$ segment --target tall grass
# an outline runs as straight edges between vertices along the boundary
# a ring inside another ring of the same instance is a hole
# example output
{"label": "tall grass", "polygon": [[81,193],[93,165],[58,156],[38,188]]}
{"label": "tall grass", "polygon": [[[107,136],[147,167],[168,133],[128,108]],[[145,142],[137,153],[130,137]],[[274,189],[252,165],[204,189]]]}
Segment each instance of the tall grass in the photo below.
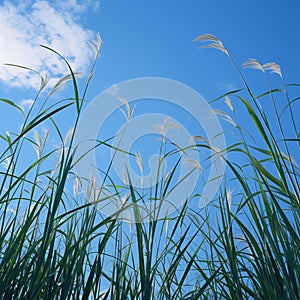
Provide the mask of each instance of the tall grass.
{"label": "tall grass", "polygon": [[[244,66],[259,70],[265,74],[267,91],[255,97],[244,76],[220,40],[210,35],[203,35],[196,38],[198,42],[213,42],[204,46],[223,50],[232,62],[241,78],[246,92],[245,96],[235,91],[230,93],[230,97],[241,103],[252,122],[251,129],[239,127],[238,115],[228,118],[237,124],[235,129],[238,133],[238,141],[225,150],[231,159],[227,161],[227,166],[231,170],[234,187],[238,192],[235,197],[224,188],[224,193],[220,194],[217,206],[220,211],[220,217],[217,221],[217,226],[211,228],[211,233],[206,235],[207,242],[213,255],[208,266],[213,262],[214,268],[220,267],[213,286],[212,293],[216,298],[241,299],[299,299],[299,248],[299,212],[299,168],[296,161],[299,155],[299,133],[294,112],[297,99],[289,99],[289,86],[285,83],[279,66],[274,63],[262,64],[253,59],[246,62]],[[281,88],[271,88],[268,70],[278,74],[282,80]],[[270,123],[272,109],[265,110],[266,101],[271,101],[276,124]],[[232,111],[234,106],[227,95],[223,95]],[[240,165],[241,156],[244,160],[244,165]],[[283,105],[276,101],[286,101]],[[278,107],[284,107],[281,113]],[[282,115],[286,110],[288,114]],[[282,97],[276,97],[278,93]],[[249,134],[250,129],[253,138]],[[288,130],[289,136],[285,135]]]}
{"label": "tall grass", "polygon": [[[92,45],[95,51],[95,61],[81,96],[77,76],[65,58],[52,49],[45,47],[55,55],[59,55],[69,68],[70,74],[65,77],[44,97],[48,79],[41,76],[41,88],[34,102],[45,99],[37,112],[32,108],[25,116],[23,127],[19,133],[2,135],[0,161],[3,167],[0,176],[0,299],[249,299],[300,299],[299,172],[299,131],[295,109],[299,97],[290,98],[290,94],[295,92],[297,85],[286,85],[278,64],[262,64],[252,59],[244,65],[264,72],[266,80],[266,91],[257,96],[253,93],[243,74],[221,41],[212,35],[203,35],[194,39],[199,42],[212,42],[201,46],[215,48],[225,53],[232,62],[241,78],[242,89],[229,92],[212,101],[212,105],[222,105],[225,99],[229,113],[218,110],[219,116],[229,122],[235,137],[226,149],[216,152],[205,142],[196,144],[199,149],[209,149],[212,155],[223,155],[227,170],[221,189],[209,206],[201,210],[189,206],[189,201],[201,191],[196,191],[174,215],[158,220],[150,215],[147,222],[141,222],[138,206],[134,209],[135,223],[120,222],[117,217],[121,211],[112,216],[103,216],[84,196],[77,193],[81,179],[73,171],[76,147],[73,143],[74,134],[87,97],[88,88],[101,46],[100,36]],[[116,195],[121,198],[125,192],[128,196],[126,204],[148,201],[163,201],[174,184],[173,178],[180,162],[180,158],[172,167],[169,175],[153,186],[148,194],[133,186],[130,180],[122,186],[110,182]],[[73,89],[72,96],[52,104],[49,100],[67,81],[71,81]],[[71,111],[74,116],[73,128],[65,135],[56,120],[58,116]],[[49,146],[49,131],[41,135],[41,126],[50,125],[61,145],[57,148]],[[280,88],[271,87],[269,70],[282,79]],[[177,151],[176,147],[169,153],[162,138],[161,157],[165,158]],[[24,152],[30,144],[36,152],[36,159],[29,155],[24,161]],[[270,101],[276,122],[271,122],[270,105],[267,112],[263,106],[266,101]],[[15,103],[7,99],[0,100],[21,111]],[[75,194],[70,192],[72,180],[75,180]],[[249,118],[248,127],[243,128],[244,118]],[[108,147],[110,143],[106,141],[96,146]],[[244,111],[242,117],[236,111],[237,106]],[[278,106],[277,98],[286,103]],[[164,165],[162,160],[156,172]],[[293,129],[286,134],[288,126]],[[111,179],[107,170],[107,180]]]}

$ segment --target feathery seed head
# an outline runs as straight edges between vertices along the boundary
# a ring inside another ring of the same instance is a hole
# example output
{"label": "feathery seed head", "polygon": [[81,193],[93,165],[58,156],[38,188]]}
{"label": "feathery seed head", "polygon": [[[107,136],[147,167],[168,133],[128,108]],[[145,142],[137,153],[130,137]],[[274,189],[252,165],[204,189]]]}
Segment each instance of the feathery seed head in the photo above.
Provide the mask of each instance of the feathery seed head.
{"label": "feathery seed head", "polygon": [[233,113],[234,109],[231,101],[229,97],[227,96],[225,96],[225,103]]}
{"label": "feathery seed head", "polygon": [[103,43],[102,39],[99,32],[98,34],[97,32],[96,39],[90,42],[91,47],[94,53],[94,59],[96,60],[99,54],[102,47],[102,43]]}
{"label": "feathery seed head", "polygon": [[223,52],[227,55],[229,55],[228,51],[227,50],[224,46],[222,42],[215,36],[211,34],[204,34],[197,37],[192,41],[195,42],[210,42],[209,44],[203,45],[198,48],[198,49],[205,48],[213,48],[219,50]]}
{"label": "feathery seed head", "polygon": [[242,64],[242,65],[244,68],[248,68],[260,70],[260,71],[265,72],[265,70],[262,64],[258,61],[256,59],[250,58],[249,60]]}
{"label": "feathery seed head", "polygon": [[279,75],[282,79],[283,76],[282,75],[281,69],[279,65],[273,62],[269,63],[267,63],[263,65],[264,69],[266,70],[270,70],[271,73],[275,73]]}

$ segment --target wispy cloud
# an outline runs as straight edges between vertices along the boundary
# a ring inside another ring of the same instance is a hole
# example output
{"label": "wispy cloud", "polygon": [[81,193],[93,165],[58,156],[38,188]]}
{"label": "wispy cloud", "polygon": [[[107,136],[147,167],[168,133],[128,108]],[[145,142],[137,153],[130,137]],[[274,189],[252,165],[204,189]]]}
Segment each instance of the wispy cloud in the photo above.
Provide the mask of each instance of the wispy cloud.
{"label": "wispy cloud", "polygon": [[25,99],[21,101],[19,105],[20,105],[20,107],[24,110],[30,109],[34,102],[34,100],[30,99]]}
{"label": "wispy cloud", "polygon": [[221,82],[217,83],[218,87],[225,91],[226,92],[233,90],[238,88],[236,84],[235,83],[225,82]]}
{"label": "wispy cloud", "polygon": [[9,86],[38,89],[40,84],[40,79],[27,71],[19,68],[2,65],[5,63],[17,64],[35,69],[43,74],[49,72],[52,78],[52,85],[60,78],[67,73],[66,67],[56,55],[39,46],[41,44],[51,47],[68,59],[75,72],[85,72],[93,57],[93,53],[88,42],[94,38],[94,34],[91,30],[84,28],[80,21],[84,13],[91,8],[98,9],[99,5],[97,1],[80,1],[76,0],[66,1],[34,1],[25,0],[19,1],[17,5],[10,1],[5,1],[0,7],[0,26],[1,30],[0,39],[0,81]]}

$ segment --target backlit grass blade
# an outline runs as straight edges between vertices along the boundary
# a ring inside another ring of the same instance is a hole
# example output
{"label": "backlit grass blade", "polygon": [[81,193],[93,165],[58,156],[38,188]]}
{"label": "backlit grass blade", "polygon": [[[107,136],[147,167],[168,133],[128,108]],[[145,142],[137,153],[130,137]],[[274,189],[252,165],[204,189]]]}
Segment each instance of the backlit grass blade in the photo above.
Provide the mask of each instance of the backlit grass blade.
{"label": "backlit grass blade", "polygon": [[79,114],[81,105],[80,102],[79,94],[76,77],[75,78],[75,74],[68,61],[59,53],[53,49],[49,47],[44,45],[39,45],[42,47],[54,53],[60,57],[66,64],[69,70],[72,77],[72,81],[74,90],[74,96],[76,105],[76,109],[78,115]]}
{"label": "backlit grass blade", "polygon": [[0,101],[5,103],[15,108],[21,112],[24,117],[25,115],[25,114],[23,110],[17,105],[12,101],[7,99],[0,98]]}

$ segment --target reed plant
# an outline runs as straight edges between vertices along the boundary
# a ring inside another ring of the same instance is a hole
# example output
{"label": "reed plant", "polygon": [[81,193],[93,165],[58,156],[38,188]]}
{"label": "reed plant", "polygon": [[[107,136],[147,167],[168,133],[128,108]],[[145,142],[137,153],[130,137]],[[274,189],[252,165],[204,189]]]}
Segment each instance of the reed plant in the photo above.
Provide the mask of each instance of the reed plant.
{"label": "reed plant", "polygon": [[[215,112],[232,127],[227,148],[218,151],[210,146],[209,141],[197,141],[197,150],[208,150],[211,156],[221,156],[227,167],[223,182],[217,195],[204,209],[198,209],[188,204],[202,192],[197,189],[174,214],[158,220],[150,214],[146,222],[142,222],[138,204],[134,206],[134,221],[125,223],[117,218],[127,206],[152,201],[163,202],[176,183],[176,173],[181,161],[180,154],[167,176],[156,176],[162,179],[145,192],[133,185],[129,175],[124,185],[116,184],[110,175],[110,166],[104,173],[116,196],[121,199],[126,194],[125,204],[113,216],[103,216],[94,203],[86,201],[85,195],[78,193],[81,179],[74,172],[76,146],[73,141],[80,116],[87,100],[88,89],[102,44],[100,36],[92,44],[95,54],[95,60],[85,86],[79,91],[78,74],[74,73],[68,61],[54,50],[44,46],[47,50],[60,57],[68,67],[69,74],[60,80],[51,91],[47,90],[47,79],[34,71],[41,79],[41,87],[35,99],[35,103],[26,115],[17,104],[7,99],[0,100],[24,114],[24,123],[19,133],[1,134],[0,214],[0,299],[7,299],[195,299],[300,299],[300,236],[299,153],[300,137],[296,112],[299,97],[293,95],[297,93],[298,84],[286,84],[279,66],[274,63],[262,64],[256,60],[250,60],[243,65],[257,70],[265,74],[265,92],[255,95],[242,72],[221,41],[213,35],[198,36],[194,41],[202,43],[200,47],[219,49],[227,55],[241,78],[241,88],[227,93],[211,101],[211,105],[219,109]],[[180,152],[176,146],[171,150],[165,145],[166,141],[162,137],[157,174],[162,172],[165,158]],[[50,101],[67,82],[71,82],[74,95],[54,102]],[[66,133],[61,129],[58,116],[74,114],[73,127]],[[281,78],[280,86],[275,88],[271,86],[270,71]],[[59,147],[51,147],[49,140],[49,134],[54,134],[60,142]],[[108,141],[98,141],[97,147],[112,147]],[[26,154],[30,146],[34,149],[36,157]],[[53,133],[47,130],[42,134],[42,127],[50,126]],[[228,113],[218,107],[225,104]],[[244,128],[244,118],[249,120]]]}

